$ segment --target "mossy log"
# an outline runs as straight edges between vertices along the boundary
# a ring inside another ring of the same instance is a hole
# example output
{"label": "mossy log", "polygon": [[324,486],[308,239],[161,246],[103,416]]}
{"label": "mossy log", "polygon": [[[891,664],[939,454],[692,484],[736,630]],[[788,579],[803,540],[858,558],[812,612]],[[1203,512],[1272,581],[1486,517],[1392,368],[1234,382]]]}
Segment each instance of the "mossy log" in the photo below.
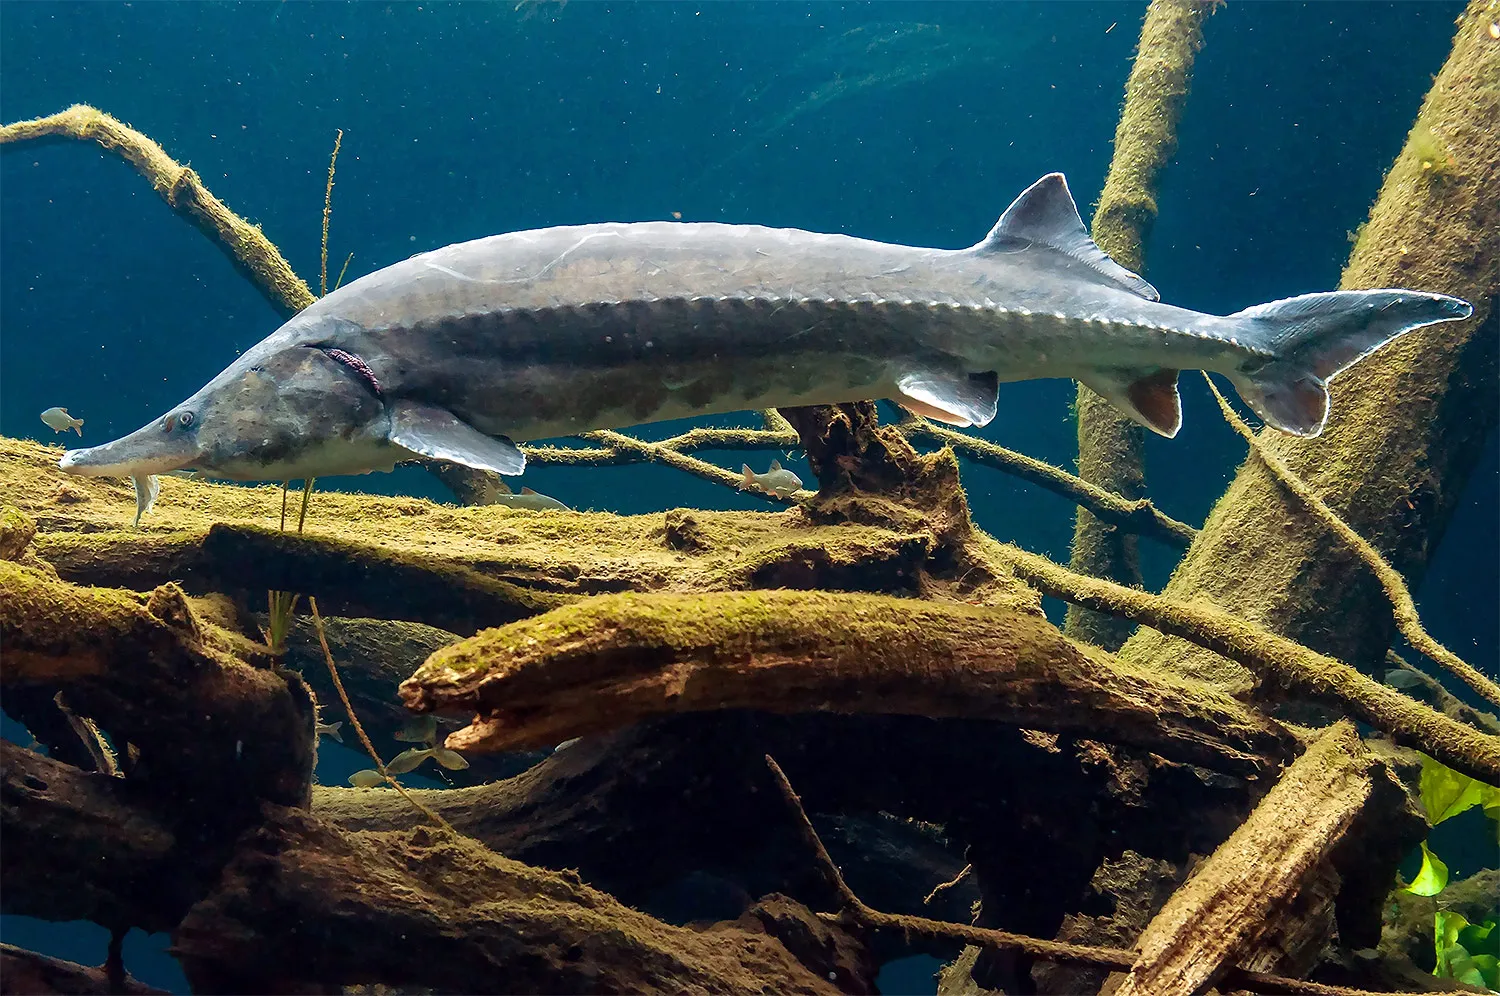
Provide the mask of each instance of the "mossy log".
{"label": "mossy log", "polygon": [[[1196,56],[1202,45],[1203,24],[1214,5],[1204,0],[1153,0],[1147,9],[1115,133],[1112,160],[1092,223],[1092,239],[1119,264],[1138,273],[1144,272],[1144,249],[1158,212],[1156,192],[1158,176],[1175,153],[1177,125],[1185,102]],[[1144,492],[1144,429],[1082,383],[1077,389],[1078,476],[1128,500],[1140,500]],[[1104,577],[1129,586],[1143,585],[1136,536],[1080,508],[1076,513],[1070,567],[1077,572]],[[1065,633],[1115,651],[1130,636],[1130,622],[1077,606],[1069,606]]]}
{"label": "mossy log", "polygon": [[448,746],[462,751],[504,750],[548,744],[673,712],[744,708],[776,712],[815,711],[987,719],[1144,745],[1163,755],[1245,774],[1286,756],[1293,743],[1289,734],[1208,687],[1117,667],[1102,653],[1094,657],[1064,638],[1040,615],[1020,611],[868,596],[776,591],[685,596],[668,594],[600,596],[512,626],[489,631],[436,653],[401,688],[402,697],[415,712],[477,713],[470,727],[449,736]]}
{"label": "mossy log", "polygon": [[[1333,852],[1371,796],[1376,772],[1351,723],[1342,722],[1323,734],[1285,773],[1247,820],[1193,874],[1156,915],[1137,941],[1139,958],[1116,991],[1116,996],[1151,994],[1189,996],[1213,985],[1225,971],[1234,966],[1300,976],[1309,969],[1332,932],[1331,899],[1338,885],[1318,882]],[[1269,935],[1282,934],[1308,920],[1321,921],[1323,929],[1302,930],[1314,939],[1289,945],[1285,936],[1266,959],[1256,957]]]}
{"label": "mossy log", "polygon": [[[78,587],[17,564],[0,561],[0,640],[6,648],[0,666],[0,687],[64,688],[70,708],[98,724],[124,749],[132,777],[172,785],[176,793],[222,800],[233,798],[267,799],[294,806],[309,803],[313,753],[313,703],[305,684],[289,671],[251,667],[234,652],[248,642],[198,618],[177,586],[167,584],[146,595],[110,589]],[[240,783],[234,787],[221,784],[228,771]]]}
{"label": "mossy log", "polygon": [[126,996],[167,996],[167,992],[142,983],[128,976],[118,980],[111,979],[104,967],[91,967],[25,950],[9,944],[0,943],[0,996],[47,996],[51,994],[67,994],[71,996],[105,996],[110,993]]}
{"label": "mossy log", "polygon": [[[584,884],[574,874],[539,870],[496,854],[471,841],[423,828],[403,832],[344,834],[304,813],[268,810],[266,822],[245,840],[214,891],[195,906],[174,933],[174,949],[196,993],[307,991],[309,985],[375,984],[469,991],[483,978],[507,992],[737,992],[768,988],[779,992],[826,993],[870,991],[868,978],[838,978],[837,968],[815,975],[760,925],[721,924],[703,931],[665,925]],[[836,946],[831,930],[803,912],[803,923]]]}
{"label": "mossy log", "polygon": [[[1491,0],[1473,0],[1459,20],[1453,51],[1438,75],[1364,225],[1341,282],[1343,288],[1397,286],[1455,294],[1475,304],[1473,319],[1414,331],[1334,380],[1330,424],[1317,439],[1297,439],[1263,429],[1260,444],[1280,457],[1416,588],[1496,421],[1497,297],[1500,287],[1500,119],[1500,48],[1488,32],[1495,18]],[[1171,597],[1207,599],[1334,657],[1372,668],[1380,666],[1393,633],[1392,611],[1374,577],[1352,552],[1287,494],[1254,455],[1244,463],[1165,590]],[[1142,628],[1121,651],[1129,661],[1173,667],[1241,691],[1254,682],[1239,665],[1175,638]]]}

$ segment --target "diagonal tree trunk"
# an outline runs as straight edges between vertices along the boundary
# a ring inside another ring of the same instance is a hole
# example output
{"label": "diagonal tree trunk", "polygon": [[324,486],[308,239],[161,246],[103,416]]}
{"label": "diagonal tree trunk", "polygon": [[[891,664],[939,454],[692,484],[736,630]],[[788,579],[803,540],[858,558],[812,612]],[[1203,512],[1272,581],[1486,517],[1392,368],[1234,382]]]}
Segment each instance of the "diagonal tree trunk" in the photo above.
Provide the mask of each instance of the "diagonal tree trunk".
{"label": "diagonal tree trunk", "polygon": [[[1194,0],[1152,0],[1145,17],[1138,52],[1126,87],[1126,101],[1116,132],[1113,160],[1093,221],[1093,239],[1118,263],[1138,272],[1143,268],[1144,245],[1157,214],[1156,179],[1176,148],[1176,126],[1186,97],[1195,56],[1202,43],[1202,24],[1214,4]],[[1132,500],[1144,496],[1143,429],[1081,383],[1077,388],[1078,472],[1083,479]],[[1071,565],[1072,569],[1132,586],[1142,585],[1136,537],[1080,508],[1076,514]],[[1065,633],[1114,651],[1124,643],[1133,628],[1128,621],[1076,606],[1068,607]]]}
{"label": "diagonal tree trunk", "polygon": [[[1261,444],[1282,458],[1346,521],[1381,551],[1415,588],[1496,422],[1496,296],[1500,289],[1500,74],[1500,46],[1489,33],[1494,19],[1488,0],[1473,0],[1459,22],[1454,47],[1423,104],[1404,149],[1389,172],[1340,282],[1343,288],[1394,286],[1452,293],[1474,303],[1475,318],[1412,332],[1335,381],[1330,425],[1318,439],[1297,439],[1264,430]],[[1391,610],[1371,573],[1335,537],[1292,502],[1258,459],[1250,457],[1215,508],[1166,589],[1169,596],[1206,599],[1339,659],[1374,666],[1381,662],[1394,631]],[[1248,672],[1218,655],[1150,630],[1141,630],[1125,645],[1121,655],[1135,663],[1166,666],[1244,692],[1255,685]]]}

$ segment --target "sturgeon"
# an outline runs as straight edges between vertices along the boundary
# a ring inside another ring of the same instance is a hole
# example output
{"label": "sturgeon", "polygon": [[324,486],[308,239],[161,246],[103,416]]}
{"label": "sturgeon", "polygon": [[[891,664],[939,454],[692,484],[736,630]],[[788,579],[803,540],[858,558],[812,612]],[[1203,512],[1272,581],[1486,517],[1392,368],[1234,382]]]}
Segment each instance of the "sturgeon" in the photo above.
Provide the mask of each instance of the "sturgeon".
{"label": "sturgeon", "polygon": [[399,461],[426,457],[508,475],[520,474],[526,461],[515,442],[736,410],[890,399],[917,413],[957,426],[987,425],[995,416],[1000,381],[1074,377],[1151,430],[1171,438],[1181,426],[1178,370],[1201,369],[1224,374],[1264,422],[1297,436],[1317,436],[1327,422],[1330,378],[1409,329],[1470,317],[1472,306],[1454,297],[1402,288],[1307,294],[1218,317],[1164,304],[1147,281],[1113,261],[1090,240],[1063,176],[1054,172],[1027,188],[979,243],[962,251],[911,247],[839,235],[745,225],[659,222],[558,227],[492,236],[423,253],[362,277],[318,300],[247,351],[192,396],[153,422],[111,443],[66,452],[59,466],[72,474],[137,478],[186,469],[229,480],[279,480],[389,470]]}

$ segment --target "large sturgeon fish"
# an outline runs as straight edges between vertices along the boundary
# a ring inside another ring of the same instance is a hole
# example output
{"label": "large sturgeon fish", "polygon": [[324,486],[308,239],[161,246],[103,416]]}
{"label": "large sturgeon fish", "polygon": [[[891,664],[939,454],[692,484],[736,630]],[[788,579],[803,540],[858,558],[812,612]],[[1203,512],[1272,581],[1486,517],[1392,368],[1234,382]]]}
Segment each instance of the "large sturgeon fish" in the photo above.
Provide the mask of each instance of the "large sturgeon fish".
{"label": "large sturgeon fish", "polygon": [[709,223],[594,224],[504,234],[429,251],[360,278],[303,310],[163,417],[112,443],[66,452],[59,466],[73,474],[138,478],[187,468],[232,480],[280,480],[391,469],[397,462],[424,456],[514,476],[526,463],[514,442],[711,413],[887,398],[947,424],[985,426],[995,415],[999,382],[1052,377],[1077,378],[1150,429],[1170,438],[1180,428],[1179,369],[1221,372],[1265,422],[1294,435],[1316,436],[1328,419],[1328,379],[1413,327],[1469,317],[1471,305],[1453,297],[1401,288],[1309,294],[1217,317],[1163,304],[1151,284],[1112,261],[1090,240],[1062,174],[1050,174],[1023,192],[980,244],[961,250],[919,248],[796,230]]}

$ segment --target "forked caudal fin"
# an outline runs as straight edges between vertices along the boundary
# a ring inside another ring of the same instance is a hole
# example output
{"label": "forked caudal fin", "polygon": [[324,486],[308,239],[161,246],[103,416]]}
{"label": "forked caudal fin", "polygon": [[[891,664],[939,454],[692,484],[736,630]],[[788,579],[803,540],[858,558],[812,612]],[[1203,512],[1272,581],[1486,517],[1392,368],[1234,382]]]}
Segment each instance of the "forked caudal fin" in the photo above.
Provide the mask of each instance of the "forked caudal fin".
{"label": "forked caudal fin", "polygon": [[1313,437],[1319,435],[1327,421],[1329,408],[1328,381],[1370,353],[1408,331],[1436,323],[1466,319],[1474,312],[1469,302],[1445,295],[1400,289],[1379,289],[1310,294],[1248,308],[1227,318],[1239,325],[1236,334],[1240,342],[1272,358],[1250,361],[1228,375],[1241,397],[1270,425],[1296,436]]}

